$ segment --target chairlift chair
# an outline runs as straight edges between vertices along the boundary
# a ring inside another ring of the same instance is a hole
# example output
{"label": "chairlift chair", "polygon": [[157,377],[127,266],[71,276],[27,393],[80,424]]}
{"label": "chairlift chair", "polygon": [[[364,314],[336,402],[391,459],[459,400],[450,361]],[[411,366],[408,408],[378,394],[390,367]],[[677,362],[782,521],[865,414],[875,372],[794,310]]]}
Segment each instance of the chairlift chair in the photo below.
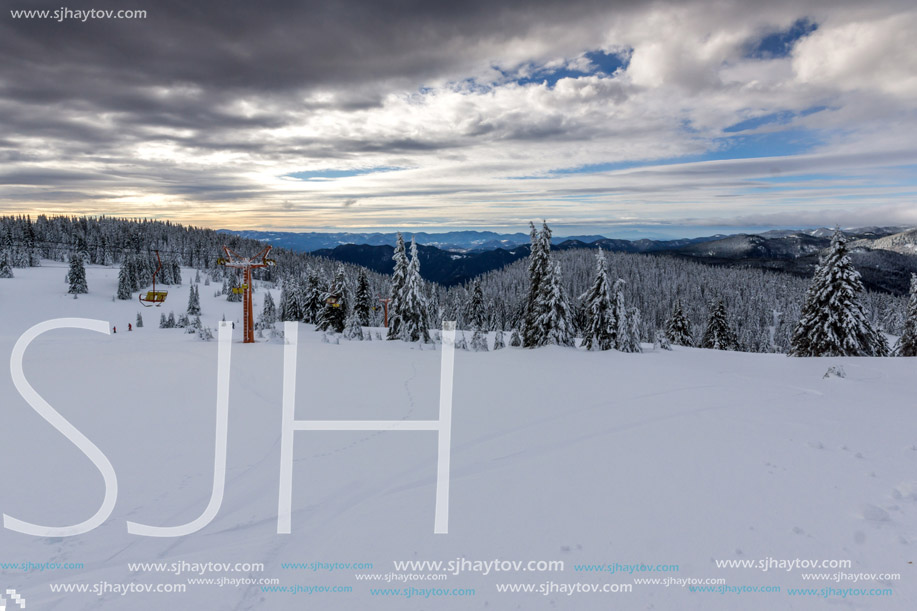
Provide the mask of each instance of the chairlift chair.
{"label": "chairlift chair", "polygon": [[161,258],[157,249],[156,253],[158,265],[153,277],[153,285],[152,290],[147,291],[145,295],[141,292],[138,298],[141,304],[145,307],[161,306],[166,300],[168,293],[168,291],[156,290],[156,278],[162,267]]}

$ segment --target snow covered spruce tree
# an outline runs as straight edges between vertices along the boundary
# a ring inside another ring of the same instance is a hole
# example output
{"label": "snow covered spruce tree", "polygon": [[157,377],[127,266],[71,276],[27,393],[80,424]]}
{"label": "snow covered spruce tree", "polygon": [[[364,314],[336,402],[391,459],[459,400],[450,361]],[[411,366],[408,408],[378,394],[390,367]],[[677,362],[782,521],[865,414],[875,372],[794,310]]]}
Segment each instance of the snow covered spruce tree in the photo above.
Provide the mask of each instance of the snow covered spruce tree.
{"label": "snow covered spruce tree", "polygon": [[373,305],[373,301],[371,292],[365,269],[361,268],[358,275],[356,293],[355,292],[353,311],[360,326],[369,326],[371,321],[370,319]]}
{"label": "snow covered spruce tree", "polygon": [[473,333],[470,345],[472,351],[480,352],[489,350],[486,335],[485,323],[487,316],[483,293],[479,279],[475,279],[472,290],[472,293],[469,305],[469,317],[472,327]]}
{"label": "snow covered spruce tree", "polygon": [[596,254],[595,278],[589,291],[582,296],[587,317],[584,335],[583,346],[588,350],[608,350],[615,348],[615,329],[616,323],[613,319],[613,308],[611,292],[606,271],[606,260],[603,252],[600,248]]}
{"label": "snow covered spruce tree", "polygon": [[243,296],[241,283],[239,279],[239,273],[232,269],[228,274],[228,285],[226,285],[227,302],[241,302]]}
{"label": "snow covered spruce tree", "polygon": [[627,313],[628,331],[621,350],[624,352],[635,353],[642,352],[641,339],[641,314],[639,308],[633,307],[628,309]]}
{"label": "snow covered spruce tree", "polygon": [[473,332],[470,344],[470,350],[477,352],[484,352],[489,351],[486,334],[480,328],[475,328]]}
{"label": "snow covered spruce tree", "polygon": [[538,340],[543,342],[539,345],[554,344],[564,346],[574,346],[574,341],[571,329],[571,311],[563,285],[560,263],[548,259],[548,273],[541,285],[541,289],[539,297],[539,309],[541,313],[535,323],[542,332]]}
{"label": "snow covered spruce tree", "polygon": [[725,302],[722,298],[713,307],[703,336],[701,340],[700,347],[709,349],[726,350],[738,350],[738,341],[734,331],[729,323]]}
{"label": "snow covered spruce tree", "polygon": [[523,346],[530,348],[546,344],[546,330],[539,326],[539,321],[544,313],[543,306],[541,299],[544,285],[548,277],[553,271],[550,267],[550,250],[551,230],[544,221],[541,233],[536,231],[534,223],[530,223],[531,248],[529,258],[529,286],[525,304],[523,324]]}
{"label": "snow covered spruce tree", "polygon": [[910,290],[903,333],[896,344],[895,353],[898,356],[911,357],[917,356],[917,274],[912,274],[911,279]]}
{"label": "snow covered spruce tree", "polygon": [[189,299],[187,309],[187,314],[190,316],[199,316],[201,313],[199,293],[195,285],[191,285],[189,293]]}
{"label": "snow covered spruce tree", "polygon": [[88,286],[86,278],[86,273],[83,255],[78,252],[73,252],[70,257],[70,264],[67,279],[69,286],[68,293],[76,295],[88,293]]}
{"label": "snow covered spruce tree", "polygon": [[298,307],[295,296],[295,281],[291,276],[284,280],[282,286],[279,307],[279,316],[282,321],[297,321],[300,319]]}
{"label": "snow covered spruce tree", "polygon": [[268,328],[273,326],[277,319],[277,311],[276,306],[270,291],[265,291],[265,296],[261,315],[260,324],[261,328]]}
{"label": "snow covered spruce tree", "polygon": [[400,339],[402,335],[401,330],[404,314],[404,293],[408,270],[408,262],[406,257],[404,240],[402,234],[398,231],[393,257],[395,264],[392,278],[389,311],[390,312],[387,339],[391,340]]}
{"label": "snow covered spruce tree", "polygon": [[683,307],[680,299],[676,299],[671,316],[666,324],[665,337],[671,345],[693,346],[693,338],[689,322],[683,310]]}
{"label": "snow covered spruce tree", "polygon": [[614,332],[613,339],[615,349],[624,352],[641,352],[639,332],[640,318],[639,310],[632,308],[628,309],[625,303],[624,292],[625,280],[618,278],[615,282],[612,290],[613,296],[611,316]]}
{"label": "snow covered spruce tree", "polygon": [[423,281],[420,275],[420,264],[416,242],[412,237],[411,248],[411,259],[407,269],[404,285],[401,292],[401,338],[405,341],[413,342],[422,341],[426,344],[430,341],[426,302],[422,285]]}
{"label": "snow covered spruce tree", "polygon": [[487,315],[485,302],[480,280],[476,278],[473,284],[468,310],[468,319],[474,329],[485,330]]}
{"label": "snow covered spruce tree", "polygon": [[297,287],[298,318],[303,322],[310,323],[316,323],[320,313],[324,305],[323,296],[325,292],[321,281],[318,275],[314,270],[310,269],[308,273],[305,284],[299,283]]}
{"label": "snow covered spruce tree", "polygon": [[320,312],[316,325],[317,331],[326,331],[331,330],[338,333],[344,332],[347,315],[347,308],[345,288],[346,284],[346,279],[343,265],[338,265],[331,286],[325,295],[324,306]]}
{"label": "snow covered spruce tree", "polygon": [[510,341],[510,346],[515,347],[522,347],[522,339],[517,329],[514,328],[511,334]]}
{"label": "snow covered spruce tree", "polygon": [[13,278],[14,276],[11,264],[10,263],[10,256],[8,251],[4,250],[3,252],[0,252],[0,278]]}
{"label": "snow covered spruce tree", "polygon": [[888,344],[884,336],[872,326],[864,309],[858,300],[858,294],[865,290],[859,273],[853,266],[848,255],[845,236],[836,228],[828,253],[817,268],[813,281],[806,294],[801,316],[792,334],[790,356],[887,356]]}
{"label": "snow covered spruce tree", "polygon": [[359,341],[364,341],[364,335],[360,320],[355,309],[347,319],[344,332],[344,336],[348,339]]}

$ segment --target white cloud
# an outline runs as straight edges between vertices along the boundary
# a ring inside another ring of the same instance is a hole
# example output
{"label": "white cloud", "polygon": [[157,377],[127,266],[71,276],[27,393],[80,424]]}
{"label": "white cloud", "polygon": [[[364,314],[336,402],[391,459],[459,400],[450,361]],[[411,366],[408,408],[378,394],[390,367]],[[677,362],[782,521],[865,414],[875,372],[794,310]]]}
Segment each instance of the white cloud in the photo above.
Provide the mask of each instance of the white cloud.
{"label": "white cloud", "polygon": [[917,48],[914,44],[914,37],[917,32],[917,10],[908,13],[889,15],[867,21],[841,22],[829,21],[797,45],[793,55],[793,66],[799,82],[841,91],[850,90],[876,91],[913,100],[917,93]]}

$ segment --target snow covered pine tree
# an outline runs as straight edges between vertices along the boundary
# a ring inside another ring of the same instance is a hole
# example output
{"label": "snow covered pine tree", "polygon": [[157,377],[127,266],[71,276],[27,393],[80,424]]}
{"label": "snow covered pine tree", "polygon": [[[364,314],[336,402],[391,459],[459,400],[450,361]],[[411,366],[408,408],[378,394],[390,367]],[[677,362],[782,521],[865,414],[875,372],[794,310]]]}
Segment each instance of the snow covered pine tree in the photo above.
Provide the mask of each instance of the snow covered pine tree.
{"label": "snow covered pine tree", "polygon": [[682,304],[680,299],[676,299],[671,316],[666,325],[665,336],[672,345],[693,346],[693,338],[689,322],[684,313]]}
{"label": "snow covered pine tree", "polygon": [[539,297],[539,309],[541,313],[536,323],[541,333],[539,340],[543,343],[540,345],[553,344],[564,346],[573,346],[574,342],[571,330],[571,315],[570,308],[562,282],[560,263],[548,259],[548,275],[541,284],[541,289]]}
{"label": "snow covered pine tree", "polygon": [[597,350],[602,351],[614,348],[615,324],[612,311],[613,307],[610,288],[606,271],[606,260],[603,252],[600,248],[596,254],[596,262],[595,277],[591,288],[582,297],[586,311],[587,320],[584,335],[583,346],[588,350]]}
{"label": "snow covered pine tree", "polygon": [[725,302],[722,298],[713,307],[703,336],[701,342],[700,347],[709,349],[726,350],[738,350],[738,341],[734,331],[729,323]]}
{"label": "snow covered pine tree", "polygon": [[801,317],[792,334],[790,356],[888,356],[888,344],[883,334],[874,329],[857,297],[864,289],[860,274],[853,266],[847,253],[846,238],[838,227],[834,233],[829,251],[816,270],[812,283],[807,291]]}
{"label": "snow covered pine tree", "polygon": [[369,326],[371,313],[373,305],[373,301],[365,269],[361,267],[359,272],[353,310],[357,318],[359,326]]}
{"label": "snow covered pine tree", "polygon": [[480,352],[489,350],[486,337],[485,321],[487,317],[482,288],[479,280],[475,279],[472,290],[472,294],[469,306],[469,318],[472,325],[473,333],[470,346],[472,351]]}
{"label": "snow covered pine tree", "polygon": [[78,252],[73,252],[70,257],[70,265],[67,280],[69,284],[68,293],[76,295],[88,293],[88,287],[86,277],[86,272],[84,262],[84,256]]}
{"label": "snow covered pine tree", "polygon": [[324,305],[321,310],[318,319],[316,329],[320,331],[326,331],[330,330],[340,334],[344,331],[347,314],[347,306],[345,294],[346,286],[346,279],[343,265],[338,265],[330,288],[324,297]]}
{"label": "snow covered pine tree", "polygon": [[423,281],[420,275],[420,264],[416,241],[412,238],[411,247],[411,259],[408,267],[404,285],[401,292],[401,337],[404,341],[413,342],[421,341],[428,344],[430,340],[426,301],[422,288]]}
{"label": "snow covered pine tree", "polygon": [[398,231],[393,257],[395,264],[392,279],[389,310],[390,314],[387,340],[401,339],[401,329],[404,313],[404,292],[408,271],[408,264],[405,252],[405,246],[402,234]]}
{"label": "snow covered pine tree", "polygon": [[265,291],[265,296],[261,316],[260,325],[262,329],[266,329],[272,327],[276,321],[277,315],[276,306],[270,291]]}
{"label": "snow covered pine tree", "polygon": [[910,357],[917,356],[917,274],[912,274],[904,330],[896,345],[895,354],[898,356]]}
{"label": "snow covered pine tree", "polygon": [[549,267],[551,231],[544,220],[541,233],[536,231],[534,223],[530,223],[530,230],[531,247],[529,258],[529,288],[525,305],[523,325],[523,345],[528,348],[540,346],[546,343],[545,330],[539,326],[539,321],[543,313],[541,298],[544,284],[549,274],[553,272]]}
{"label": "snow covered pine tree", "polygon": [[10,262],[10,255],[8,251],[4,250],[5,251],[0,252],[0,278],[13,278],[14,274]]}
{"label": "snow covered pine tree", "polygon": [[190,316],[199,316],[201,313],[199,293],[195,285],[191,285],[189,293],[189,299],[187,309],[187,314]]}

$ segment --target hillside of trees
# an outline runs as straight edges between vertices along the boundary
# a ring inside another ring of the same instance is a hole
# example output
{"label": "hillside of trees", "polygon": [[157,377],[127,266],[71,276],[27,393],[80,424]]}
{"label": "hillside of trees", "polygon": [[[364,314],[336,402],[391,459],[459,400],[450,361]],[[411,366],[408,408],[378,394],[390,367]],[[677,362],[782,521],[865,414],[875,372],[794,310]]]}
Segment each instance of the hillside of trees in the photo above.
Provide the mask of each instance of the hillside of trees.
{"label": "hillside of trees", "polygon": [[[524,345],[570,344],[573,338],[594,338],[596,303],[607,301],[619,330],[616,348],[663,341],[677,311],[678,334],[683,342],[702,346],[713,322],[722,326],[731,348],[751,352],[790,352],[794,328],[802,316],[810,279],[759,269],[709,266],[683,259],[626,253],[607,253],[581,249],[550,251],[550,229],[545,224],[540,235],[533,234],[533,246],[547,234],[548,246],[535,255],[482,275],[461,286],[446,287],[421,280],[417,246],[406,247],[401,236],[394,252],[394,276],[382,275],[354,265],[282,249],[271,251],[277,265],[255,271],[255,278],[283,290],[273,318],[315,323],[319,329],[354,334],[363,326],[381,326],[383,314],[378,297],[391,297],[389,339],[428,340],[426,329],[438,327],[442,320],[456,320],[458,328],[481,334],[503,330]],[[212,230],[159,221],[77,217],[0,217],[0,275],[14,276],[16,268],[40,265],[42,259],[71,263],[70,292],[84,292],[77,263],[123,267],[131,279],[117,297],[124,299],[151,283],[158,251],[164,263],[157,284],[180,284],[182,267],[196,269],[209,281],[220,284],[229,301],[236,298],[230,289],[240,283],[237,273],[218,264],[224,244],[243,255],[258,252],[264,243]],[[907,298],[865,290],[860,296],[864,319],[877,330],[900,336],[906,328]],[[548,329],[537,339],[530,336],[537,325]],[[604,269],[605,281],[597,281],[597,266]],[[533,265],[541,279],[533,286]]]}

